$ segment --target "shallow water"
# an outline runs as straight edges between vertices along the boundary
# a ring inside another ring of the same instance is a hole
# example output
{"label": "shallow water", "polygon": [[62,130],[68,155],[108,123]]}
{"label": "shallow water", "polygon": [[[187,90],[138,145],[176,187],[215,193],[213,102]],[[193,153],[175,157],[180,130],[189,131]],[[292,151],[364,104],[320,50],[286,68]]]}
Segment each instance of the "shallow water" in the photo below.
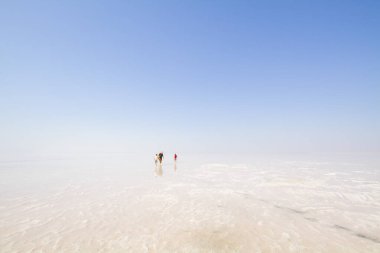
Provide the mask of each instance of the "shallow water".
{"label": "shallow water", "polygon": [[77,158],[41,159],[18,161],[1,161],[0,166],[0,252],[335,252],[380,252],[380,174],[378,165],[365,159],[287,158],[259,158],[250,156],[229,157],[214,155],[185,157],[177,162],[165,161],[162,167],[155,167],[152,159],[142,159],[132,155],[110,154]]}

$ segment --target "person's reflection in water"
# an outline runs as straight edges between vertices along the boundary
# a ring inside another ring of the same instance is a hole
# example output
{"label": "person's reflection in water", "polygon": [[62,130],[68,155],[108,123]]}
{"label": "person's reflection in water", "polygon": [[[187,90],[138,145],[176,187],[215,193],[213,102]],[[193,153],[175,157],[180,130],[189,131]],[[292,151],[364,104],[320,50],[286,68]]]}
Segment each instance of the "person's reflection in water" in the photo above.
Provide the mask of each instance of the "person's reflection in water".
{"label": "person's reflection in water", "polygon": [[159,163],[155,168],[155,172],[157,176],[162,176],[163,174],[162,164]]}

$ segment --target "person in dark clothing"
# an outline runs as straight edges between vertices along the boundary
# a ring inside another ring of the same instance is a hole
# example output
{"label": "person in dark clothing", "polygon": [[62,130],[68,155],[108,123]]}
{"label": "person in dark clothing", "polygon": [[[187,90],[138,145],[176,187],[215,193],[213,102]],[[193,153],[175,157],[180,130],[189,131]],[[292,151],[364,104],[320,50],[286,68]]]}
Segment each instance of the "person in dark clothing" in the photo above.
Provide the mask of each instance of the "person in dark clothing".
{"label": "person in dark clothing", "polygon": [[164,158],[163,152],[160,152],[158,156],[158,158],[160,162],[160,164],[162,164],[163,156]]}

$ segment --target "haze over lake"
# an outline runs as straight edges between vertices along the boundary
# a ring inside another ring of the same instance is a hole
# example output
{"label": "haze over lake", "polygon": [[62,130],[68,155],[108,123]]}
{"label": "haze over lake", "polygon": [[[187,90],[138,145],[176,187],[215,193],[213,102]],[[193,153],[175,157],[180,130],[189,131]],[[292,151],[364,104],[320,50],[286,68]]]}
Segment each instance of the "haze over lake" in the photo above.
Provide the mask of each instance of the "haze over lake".
{"label": "haze over lake", "polygon": [[256,156],[225,156],[216,154],[184,156],[176,162],[169,158],[156,167],[152,160],[137,155],[114,153],[55,159],[1,162],[0,211],[2,226],[0,233],[0,246],[3,252],[188,252],[376,252],[380,249],[380,188],[379,159],[373,156],[355,157],[342,155],[333,159],[325,155],[313,159],[309,156],[306,160],[295,156],[280,157]]}

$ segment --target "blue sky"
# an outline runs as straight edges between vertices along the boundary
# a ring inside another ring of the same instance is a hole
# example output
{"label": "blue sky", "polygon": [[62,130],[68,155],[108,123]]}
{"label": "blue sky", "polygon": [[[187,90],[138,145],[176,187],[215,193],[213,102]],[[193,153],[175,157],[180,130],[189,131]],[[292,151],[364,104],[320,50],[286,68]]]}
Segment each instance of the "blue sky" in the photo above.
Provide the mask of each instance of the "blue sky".
{"label": "blue sky", "polygon": [[337,152],[380,152],[380,2],[376,1],[288,1],[2,1],[0,11],[0,115],[0,150],[3,154],[53,151],[64,152],[158,150],[176,150],[180,152]]}

